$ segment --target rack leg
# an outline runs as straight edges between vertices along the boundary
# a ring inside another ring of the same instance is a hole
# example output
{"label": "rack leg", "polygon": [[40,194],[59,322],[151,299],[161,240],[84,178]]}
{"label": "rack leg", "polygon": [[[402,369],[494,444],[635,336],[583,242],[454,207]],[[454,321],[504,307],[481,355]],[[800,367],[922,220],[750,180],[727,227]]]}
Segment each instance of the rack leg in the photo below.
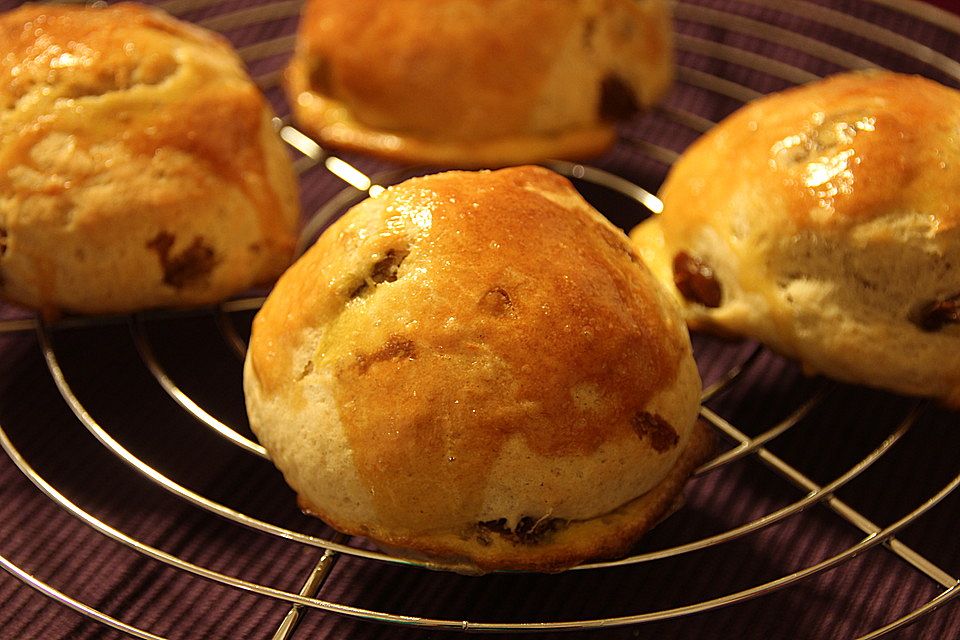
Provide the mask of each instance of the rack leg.
{"label": "rack leg", "polygon": [[[313,569],[299,592],[300,596],[311,597],[316,595],[324,584],[338,557],[337,552],[327,549],[323,554]],[[301,604],[293,604],[272,638],[272,640],[290,640],[304,612]],[[337,533],[330,541],[340,544],[345,542],[346,536]]]}

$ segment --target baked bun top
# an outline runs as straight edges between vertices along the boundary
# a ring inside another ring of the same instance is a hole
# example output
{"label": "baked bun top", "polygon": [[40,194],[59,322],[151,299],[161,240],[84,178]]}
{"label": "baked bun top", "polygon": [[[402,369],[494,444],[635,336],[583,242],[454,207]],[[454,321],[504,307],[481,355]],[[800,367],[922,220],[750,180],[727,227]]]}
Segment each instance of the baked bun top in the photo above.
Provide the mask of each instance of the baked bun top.
{"label": "baked bun top", "polygon": [[654,103],[667,91],[673,72],[671,16],[668,3],[662,0],[402,0],[312,0],[304,7],[294,57],[287,73],[289,100],[299,124],[328,144],[364,151],[399,160],[445,165],[478,166],[513,164],[553,157],[587,156],[601,152],[613,142],[614,122]]}
{"label": "baked bun top", "polygon": [[660,196],[683,215],[671,216],[664,233],[681,237],[701,225],[731,214],[728,207],[718,208],[716,204],[732,201],[762,185],[764,195],[780,214],[774,219],[757,216],[752,223],[769,225],[770,230],[813,231],[849,228],[908,211],[923,211],[941,232],[955,228],[960,220],[960,192],[956,188],[955,166],[960,159],[960,92],[922,77],[883,72],[855,72],[763,97],[741,108],[689,147],[664,184]]}
{"label": "baked bun top", "polygon": [[675,164],[660,192],[665,210],[631,233],[644,257],[685,303],[690,324],[757,337],[781,352],[800,359],[809,370],[844,380],[911,394],[939,397],[960,405],[960,162],[960,92],[924,78],[885,72],[847,73],[758,99],[731,115],[692,145]]}
{"label": "baked bun top", "polygon": [[4,297],[33,307],[56,307],[93,312],[130,310],[150,306],[193,304],[215,301],[277,275],[291,259],[298,213],[295,179],[287,154],[272,128],[270,109],[224,38],[133,3],[101,8],[29,4],[0,16],[0,224],[5,245],[0,261]]}
{"label": "baked bun top", "polygon": [[[282,277],[254,321],[244,380],[251,426],[306,507],[344,531],[366,535],[386,545],[412,549],[444,563],[475,567],[559,569],[600,553],[623,550],[640,534],[613,542],[603,525],[573,551],[559,537],[526,544],[491,544],[489,526],[508,537],[531,523],[569,524],[601,517],[645,494],[667,477],[691,441],[701,388],[685,328],[674,303],[636,256],[625,236],[586,203],[565,179],[539,167],[524,167],[491,172],[453,172],[409,180],[351,209]],[[693,467],[685,462],[685,472],[659,506],[662,515]]]}

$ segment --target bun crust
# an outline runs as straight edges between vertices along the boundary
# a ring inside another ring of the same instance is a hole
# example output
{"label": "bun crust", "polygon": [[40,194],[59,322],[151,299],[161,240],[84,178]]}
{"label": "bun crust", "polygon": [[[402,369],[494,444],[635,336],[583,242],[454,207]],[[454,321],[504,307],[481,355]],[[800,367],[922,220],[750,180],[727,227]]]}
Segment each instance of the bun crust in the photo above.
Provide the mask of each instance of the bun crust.
{"label": "bun crust", "polygon": [[409,180],[351,209],[282,277],[255,319],[245,370],[247,407],[253,429],[306,508],[341,530],[460,571],[507,569],[558,570],[596,556],[622,552],[670,508],[685,479],[704,457],[709,439],[694,428],[699,402],[700,382],[683,322],[674,303],[638,259],[625,236],[588,205],[566,180],[542,168],[527,167],[491,172],[453,172]]}
{"label": "bun crust", "polygon": [[846,74],[763,98],[737,111],[700,139],[678,160],[662,189],[664,213],[640,225],[631,235],[643,256],[684,303],[690,325],[755,337],[779,351],[800,360],[808,371],[907,394],[941,398],[953,406],[960,406],[960,223],[960,93],[924,78],[881,72]]}
{"label": "bun crust", "polygon": [[401,161],[472,167],[513,164],[555,157],[584,157],[602,152],[614,141],[614,122],[656,102],[666,92],[673,75],[671,15],[665,0],[442,0],[312,0],[304,7],[294,57],[286,73],[289,100],[298,123],[325,144],[362,151]]}
{"label": "bun crust", "polygon": [[0,16],[0,203],[0,297],[37,309],[63,309],[86,313],[125,312],[150,307],[212,303],[277,276],[291,260],[299,214],[295,178],[286,152],[274,131],[268,106],[225,39],[154,10],[122,3],[104,9],[31,4]]}

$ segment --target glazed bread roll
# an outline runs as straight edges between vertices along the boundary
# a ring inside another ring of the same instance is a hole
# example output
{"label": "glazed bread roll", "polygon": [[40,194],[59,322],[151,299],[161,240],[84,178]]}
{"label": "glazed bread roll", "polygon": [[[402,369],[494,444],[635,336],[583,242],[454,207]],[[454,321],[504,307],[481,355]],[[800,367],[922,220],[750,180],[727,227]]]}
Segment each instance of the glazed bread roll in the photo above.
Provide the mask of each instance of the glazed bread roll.
{"label": "glazed bread roll", "polygon": [[371,153],[396,160],[451,166],[486,166],[515,164],[552,157],[584,157],[604,151],[615,139],[614,123],[661,99],[673,76],[672,23],[667,0],[337,0],[310,0],[303,10],[294,57],[286,73],[289,100],[298,123],[325,144]]}
{"label": "glazed bread roll", "polygon": [[672,507],[686,479],[708,451],[709,437],[697,422],[700,382],[685,327],[674,302],[642,264],[626,237],[590,207],[565,179],[542,168],[524,167],[491,172],[452,172],[409,180],[349,210],[280,280],[255,319],[245,369],[246,404],[252,428],[307,509],[343,532],[365,536],[407,557],[430,559],[436,566],[467,572],[513,569],[556,571],[594,557],[620,554]]}
{"label": "glazed bread roll", "polygon": [[32,308],[92,313],[131,311],[148,307],[212,303],[279,275],[292,258],[298,214],[295,178],[284,147],[274,133],[269,106],[247,76],[238,57],[222,37],[175,20],[159,11],[124,3],[106,8],[29,5],[0,16],[0,231],[0,297]]}
{"label": "glazed bread roll", "polygon": [[662,189],[663,213],[643,223],[631,234],[646,261],[684,303],[690,325],[754,337],[785,354],[800,360],[808,371],[906,394],[936,397],[960,407],[960,113],[960,93],[924,78],[880,72],[845,74],[760,99],[736,112],[700,139],[677,161]]}

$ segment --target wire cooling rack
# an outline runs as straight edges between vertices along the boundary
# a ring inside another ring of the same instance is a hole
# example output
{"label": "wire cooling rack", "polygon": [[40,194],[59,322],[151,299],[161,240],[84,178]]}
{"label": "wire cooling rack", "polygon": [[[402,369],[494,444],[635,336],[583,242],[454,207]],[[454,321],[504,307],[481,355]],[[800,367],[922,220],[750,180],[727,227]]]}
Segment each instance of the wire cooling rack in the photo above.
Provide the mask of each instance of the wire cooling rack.
{"label": "wire cooling rack", "polygon": [[[687,506],[650,533],[630,558],[587,565],[559,575],[502,574],[473,578],[437,572],[388,556],[303,516],[246,426],[240,386],[240,367],[253,314],[263,300],[254,296],[188,312],[151,312],[128,317],[70,318],[51,324],[8,308],[0,310],[0,443],[17,471],[1,476],[0,565],[17,580],[46,596],[39,605],[22,586],[9,601],[1,637],[274,637],[415,637],[435,631],[502,633],[576,631],[608,637],[881,637],[900,631],[905,637],[960,638],[956,599],[960,592],[957,512],[960,478],[960,418],[931,403],[803,377],[795,366],[756,345],[694,336],[695,352],[706,384],[702,417],[722,436],[722,453],[699,469],[687,492]],[[643,218],[666,171],[686,145],[739,105],[761,94],[843,70],[882,66],[960,86],[960,20],[924,4],[886,0],[816,3],[799,0],[702,2],[676,4],[680,69],[677,86],[664,105],[626,125],[616,148],[592,165],[552,163],[615,222],[627,229]],[[280,70],[291,48],[300,2],[170,0],[161,7],[230,37],[280,115],[288,112],[279,89]],[[315,211],[304,233],[304,243],[368,191],[418,171],[392,168],[362,157],[332,155],[279,118],[277,126],[297,157],[306,211]]]}

